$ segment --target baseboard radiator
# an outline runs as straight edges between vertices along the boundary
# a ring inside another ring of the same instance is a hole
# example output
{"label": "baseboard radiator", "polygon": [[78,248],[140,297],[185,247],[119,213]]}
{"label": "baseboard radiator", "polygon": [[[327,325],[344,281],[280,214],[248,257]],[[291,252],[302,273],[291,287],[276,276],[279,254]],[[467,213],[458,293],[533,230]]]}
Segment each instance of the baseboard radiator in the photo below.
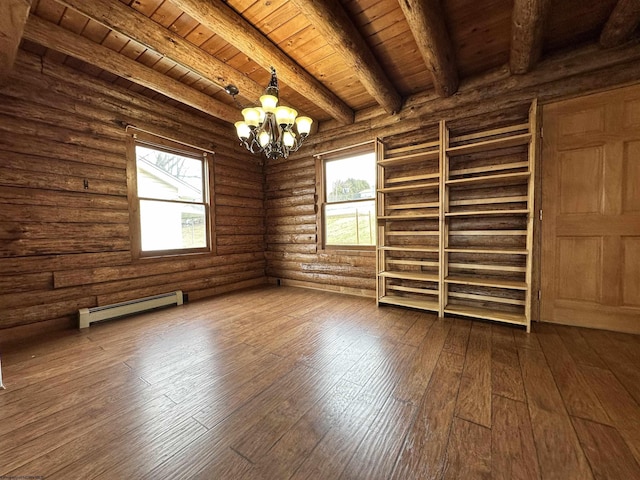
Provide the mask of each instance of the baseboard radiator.
{"label": "baseboard radiator", "polygon": [[87,328],[92,323],[104,320],[113,319],[171,305],[183,305],[183,294],[181,290],[162,294],[109,305],[91,308],[83,308],[79,310],[79,328]]}

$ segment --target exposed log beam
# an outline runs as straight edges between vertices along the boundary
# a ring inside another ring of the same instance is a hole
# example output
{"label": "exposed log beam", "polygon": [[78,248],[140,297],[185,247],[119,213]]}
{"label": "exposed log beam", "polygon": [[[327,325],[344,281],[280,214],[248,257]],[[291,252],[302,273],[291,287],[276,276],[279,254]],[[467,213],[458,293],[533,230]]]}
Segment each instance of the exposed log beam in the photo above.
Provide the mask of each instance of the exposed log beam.
{"label": "exposed log beam", "polygon": [[156,23],[141,13],[117,0],[58,0],[58,2],[75,10],[106,27],[138,42],[150,49],[168,58],[211,81],[222,88],[230,84],[236,85],[240,91],[240,95],[254,103],[264,91],[264,87],[260,85],[241,73],[187,41],[182,37]]}
{"label": "exposed log beam", "polygon": [[604,27],[600,36],[600,45],[605,48],[609,48],[621,45],[630,39],[640,21],[640,2],[637,0],[618,0],[618,1]]}
{"label": "exposed log beam", "polygon": [[223,39],[243,52],[257,63],[267,70],[272,66],[276,67],[280,79],[313,102],[336,119],[345,124],[353,123],[354,111],[328,89],[296,63],[252,25],[221,0],[172,0],[173,4],[198,21],[212,30]]}
{"label": "exposed log beam", "polygon": [[365,88],[387,112],[393,114],[400,110],[402,102],[401,97],[385,73],[371,50],[339,1],[335,0],[293,0],[292,2],[313,25],[353,71]]}
{"label": "exposed log beam", "polygon": [[4,0],[0,6],[0,85],[13,67],[19,45],[22,38],[25,23],[28,17],[32,0]]}
{"label": "exposed log beam", "polygon": [[541,56],[544,30],[544,23],[549,4],[549,0],[515,0],[512,15],[512,27],[510,61],[510,71],[514,74],[524,74],[531,70]]}
{"label": "exposed log beam", "polygon": [[444,17],[439,0],[398,0],[401,8],[408,23],[423,59],[432,76],[434,87],[439,96],[447,97],[457,92],[459,79],[457,72],[455,56],[446,26],[444,22]]}
{"label": "exposed log beam", "polygon": [[203,93],[198,91],[116,52],[32,15],[31,14],[25,27],[24,38],[39,44],[89,63],[102,69],[160,93],[208,114],[228,122],[237,117],[238,113],[236,108],[218,101]]}
{"label": "exposed log beam", "polygon": [[625,48],[605,51],[595,44],[560,54],[542,61],[533,71],[526,75],[510,75],[507,65],[496,70],[464,81],[456,95],[445,99],[433,94],[427,96],[420,94],[406,100],[406,106],[396,117],[390,117],[379,107],[366,118],[346,127],[337,125],[331,121],[321,123],[318,133],[309,138],[303,148],[288,159],[306,158],[311,154],[365,141],[418,129],[426,122],[432,122],[434,118],[455,118],[490,113],[535,99],[544,102],[592,92],[596,90],[637,81],[640,76],[640,40]]}

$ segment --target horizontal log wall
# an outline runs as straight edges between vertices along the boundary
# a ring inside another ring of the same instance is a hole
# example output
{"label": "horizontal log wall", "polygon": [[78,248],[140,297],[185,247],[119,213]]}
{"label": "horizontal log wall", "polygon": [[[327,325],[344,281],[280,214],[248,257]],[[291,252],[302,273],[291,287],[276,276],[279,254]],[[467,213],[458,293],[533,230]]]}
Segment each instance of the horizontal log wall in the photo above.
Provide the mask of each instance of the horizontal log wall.
{"label": "horizontal log wall", "polygon": [[[188,293],[191,300],[265,282],[263,173],[260,161],[239,148],[229,134],[231,127],[155,101],[21,50],[14,71],[0,95],[0,329],[38,324],[41,328],[75,325],[78,308],[99,306],[180,289]],[[133,260],[131,255],[125,149],[125,124],[132,124],[149,131],[214,150],[215,254],[196,255],[158,259]]]}
{"label": "horizontal log wall", "polygon": [[[266,167],[267,273],[271,281],[371,296],[375,295],[375,256],[369,253],[317,251],[314,154],[381,138],[392,143],[408,144],[421,138],[421,129],[441,119],[454,120],[461,131],[487,128],[491,125],[507,124],[519,118],[519,109],[535,98],[548,102],[636,82],[640,76],[640,43],[634,43],[623,49],[600,51],[597,46],[588,46],[574,53],[563,54],[543,62],[531,73],[514,77],[504,68],[464,82],[456,95],[443,100],[427,93],[408,98],[400,114],[390,116],[379,107],[358,113],[354,124],[346,126],[331,121],[321,124],[319,131],[310,137],[305,147],[285,161],[268,161]],[[537,289],[539,266],[539,247],[534,249],[534,290]]]}
{"label": "horizontal log wall", "polygon": [[375,255],[374,251],[322,250],[317,246],[315,158],[311,156],[294,159],[267,160],[266,170],[266,206],[267,220],[266,243],[267,273],[272,282],[340,292],[365,296],[375,296]]}

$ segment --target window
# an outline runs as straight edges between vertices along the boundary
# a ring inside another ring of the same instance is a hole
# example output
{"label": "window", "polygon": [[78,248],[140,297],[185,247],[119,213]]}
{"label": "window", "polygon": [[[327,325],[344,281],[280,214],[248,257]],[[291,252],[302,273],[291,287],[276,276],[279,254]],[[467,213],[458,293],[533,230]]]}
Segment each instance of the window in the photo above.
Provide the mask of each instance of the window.
{"label": "window", "polygon": [[368,144],[366,150],[359,149],[349,152],[344,152],[340,155],[324,156],[322,160],[323,189],[322,214],[323,246],[327,248],[337,247],[358,248],[376,246],[376,214],[375,205],[376,183],[376,159],[372,144]]}
{"label": "window", "polygon": [[149,140],[136,133],[130,154],[135,164],[135,176],[129,188],[133,199],[132,225],[134,250],[138,252],[138,256],[154,256],[186,253],[207,252],[211,250],[209,191],[209,169],[207,153],[158,138]]}

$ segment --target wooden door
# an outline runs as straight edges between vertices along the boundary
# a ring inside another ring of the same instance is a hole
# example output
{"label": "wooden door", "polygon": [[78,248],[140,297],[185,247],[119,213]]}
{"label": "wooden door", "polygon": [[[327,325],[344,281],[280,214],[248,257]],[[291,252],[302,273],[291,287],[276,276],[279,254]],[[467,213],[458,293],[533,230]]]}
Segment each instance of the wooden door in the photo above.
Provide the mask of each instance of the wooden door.
{"label": "wooden door", "polygon": [[543,109],[542,201],[541,320],[545,321],[621,331],[640,333],[640,85],[547,105]]}

